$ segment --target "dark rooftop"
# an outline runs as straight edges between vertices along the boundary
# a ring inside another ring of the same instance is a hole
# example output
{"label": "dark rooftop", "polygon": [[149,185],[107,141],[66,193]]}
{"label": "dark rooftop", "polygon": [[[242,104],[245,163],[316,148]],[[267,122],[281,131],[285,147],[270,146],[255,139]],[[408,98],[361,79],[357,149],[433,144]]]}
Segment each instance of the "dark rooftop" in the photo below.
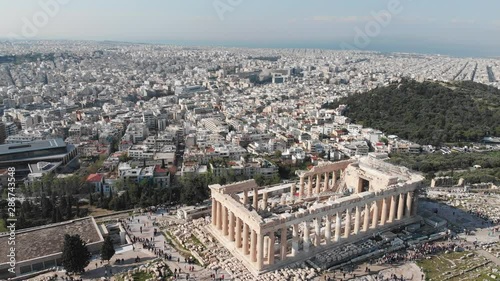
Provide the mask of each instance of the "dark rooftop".
{"label": "dark rooftop", "polygon": [[23,152],[40,150],[54,148],[66,147],[66,143],[60,138],[57,139],[41,140],[20,144],[8,144],[0,145],[0,155],[10,154],[19,152]]}
{"label": "dark rooftop", "polygon": [[[101,241],[102,237],[94,224],[92,217],[87,217],[70,221],[48,225],[40,227],[23,230],[17,230],[16,237],[16,258],[18,262],[28,260],[62,252],[65,234],[75,235],[79,234],[83,241],[88,244]],[[8,242],[9,234],[3,234],[0,238],[0,264],[8,262],[9,247]]]}

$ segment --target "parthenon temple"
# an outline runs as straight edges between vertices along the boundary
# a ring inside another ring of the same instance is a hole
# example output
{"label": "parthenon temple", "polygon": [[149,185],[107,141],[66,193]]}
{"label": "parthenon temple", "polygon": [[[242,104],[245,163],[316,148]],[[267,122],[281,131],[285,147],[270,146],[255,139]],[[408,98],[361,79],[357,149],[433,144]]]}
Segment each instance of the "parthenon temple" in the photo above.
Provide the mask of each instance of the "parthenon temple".
{"label": "parthenon temple", "polygon": [[212,203],[212,221],[209,229],[216,238],[255,275],[308,259],[318,253],[362,239],[379,232],[413,223],[417,220],[417,197],[415,193],[422,183],[423,177],[404,168],[392,165],[368,156],[355,160],[336,162],[325,162],[309,170],[298,173],[300,178],[299,182],[262,187],[258,187],[254,180],[243,181],[222,186],[218,184],[210,186]]}

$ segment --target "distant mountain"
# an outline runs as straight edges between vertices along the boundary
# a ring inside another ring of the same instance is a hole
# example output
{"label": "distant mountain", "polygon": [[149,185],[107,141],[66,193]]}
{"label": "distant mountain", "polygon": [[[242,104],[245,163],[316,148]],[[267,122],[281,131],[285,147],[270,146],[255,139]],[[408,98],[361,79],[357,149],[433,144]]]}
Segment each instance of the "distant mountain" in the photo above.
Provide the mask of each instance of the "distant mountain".
{"label": "distant mountain", "polygon": [[354,122],[365,126],[379,129],[389,134],[395,134],[402,138],[422,144],[440,145],[446,142],[474,142],[479,141],[486,136],[500,136],[500,90],[486,85],[472,82],[417,82],[413,80],[405,80],[400,83],[374,89],[366,93],[353,95],[339,100],[334,104],[325,105],[325,107],[336,108],[340,103],[349,105],[343,115],[351,118]]}

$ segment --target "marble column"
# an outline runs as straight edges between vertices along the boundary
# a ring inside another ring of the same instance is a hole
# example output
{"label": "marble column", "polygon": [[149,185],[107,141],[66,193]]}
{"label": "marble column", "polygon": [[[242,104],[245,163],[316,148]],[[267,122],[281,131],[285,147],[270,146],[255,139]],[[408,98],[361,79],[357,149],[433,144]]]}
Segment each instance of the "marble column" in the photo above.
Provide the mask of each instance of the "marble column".
{"label": "marble column", "polygon": [[412,196],[413,200],[411,208],[411,214],[412,216],[416,216],[417,215],[418,205],[418,196],[414,196],[416,195],[412,192]]}
{"label": "marble column", "polygon": [[372,228],[375,229],[377,228],[379,219],[378,203],[379,202],[375,201],[373,203],[373,211],[372,224]]}
{"label": "marble column", "polygon": [[264,249],[263,244],[263,240],[264,236],[262,233],[258,233],[260,234],[257,234],[257,269],[260,270],[263,268]]}
{"label": "marble column", "polygon": [[331,220],[332,218],[329,214],[327,217],[326,215],[325,230],[325,240],[327,245],[331,243]]}
{"label": "marble column", "polygon": [[233,212],[230,212],[229,217],[229,240],[231,241],[235,241],[235,217]]}
{"label": "marble column", "polygon": [[242,236],[241,238],[242,232],[242,222],[240,218],[236,217],[236,239],[236,244],[237,248],[241,248],[242,244],[242,240],[241,242]]}
{"label": "marble column", "polygon": [[222,230],[222,205],[221,203],[217,201],[217,228],[220,230]]}
{"label": "marble column", "polygon": [[321,190],[320,192],[321,178],[321,174],[317,174],[316,177],[316,187],[315,194],[320,194]]}
{"label": "marble column", "polygon": [[313,181],[312,176],[308,176],[308,188],[307,195],[308,197],[312,196],[312,183]]}
{"label": "marble column", "polygon": [[248,190],[244,190],[243,195],[243,204],[246,205],[248,204]]}
{"label": "marble column", "polygon": [[215,226],[217,225],[216,219],[217,217],[217,202],[214,197],[213,199],[212,197],[212,225]]}
{"label": "marble column", "polygon": [[346,214],[345,225],[345,232],[344,234],[345,238],[349,238],[351,231],[351,209],[349,208],[350,209],[346,209],[345,214]]}
{"label": "marble column", "polygon": [[383,226],[385,225],[387,218],[387,200],[388,199],[384,198],[382,200],[382,205],[381,216],[380,225]]}
{"label": "marble column", "polygon": [[355,218],[354,233],[356,236],[359,232],[360,227],[360,223],[361,217],[360,219],[361,213],[361,211],[359,206],[358,205],[355,209]]}
{"label": "marble column", "polygon": [[333,171],[332,176],[332,188],[334,188],[336,183],[336,176],[337,172],[335,171]]}
{"label": "marble column", "polygon": [[368,204],[365,204],[364,212],[364,216],[363,231],[366,232],[367,232],[369,228],[369,224],[370,208]]}
{"label": "marble column", "polygon": [[309,223],[308,221],[304,221],[304,226],[303,243],[303,250],[305,251],[309,251],[310,242],[310,238]]}
{"label": "marble column", "polygon": [[315,221],[315,237],[314,246],[319,247],[321,243],[321,225],[322,223],[321,218],[317,218]]}
{"label": "marble column", "polygon": [[340,236],[341,226],[341,217],[339,212],[337,212],[336,214],[336,218],[335,235],[335,242],[337,242],[340,240],[341,234]]}
{"label": "marble column", "polygon": [[253,191],[253,207],[257,212],[258,210],[258,188],[254,188]]}
{"label": "marble column", "polygon": [[304,176],[301,176],[300,178],[299,195],[299,199],[302,199],[304,196],[305,183],[304,182]]}
{"label": "marble column", "polygon": [[281,240],[280,244],[281,248],[281,260],[282,260],[286,259],[287,253],[287,228],[288,227],[284,226],[281,231]]}
{"label": "marble column", "polygon": [[292,256],[296,256],[298,253],[299,243],[298,245],[299,240],[298,233],[298,224],[293,224],[292,229],[293,232],[291,233],[293,234],[292,241]]}
{"label": "marble column", "polygon": [[263,237],[263,247],[264,251],[263,255],[263,259],[266,260],[268,256],[269,237],[265,235]]}
{"label": "marble column", "polygon": [[328,172],[323,175],[325,175],[324,184],[324,190],[325,192],[329,190],[330,186],[329,188],[329,172]]}
{"label": "marble column", "polygon": [[274,264],[274,256],[275,250],[274,252],[275,240],[275,235],[274,231],[271,231],[269,234],[268,254],[268,264],[270,265]]}
{"label": "marble column", "polygon": [[292,202],[294,201],[295,191],[296,193],[296,188],[295,184],[292,184],[290,188],[290,201]]}
{"label": "marble column", "polygon": [[405,194],[403,193],[402,192],[399,196],[398,208],[397,219],[400,220],[403,218],[404,211],[405,199]]}
{"label": "marble column", "polygon": [[222,220],[223,224],[223,235],[226,236],[228,235],[228,209],[225,207],[223,207],[223,216]]}
{"label": "marble column", "polygon": [[395,195],[392,195],[391,198],[390,209],[388,223],[392,223],[393,222],[395,218],[396,208],[396,200]]}
{"label": "marble column", "polygon": [[243,233],[242,231],[243,239],[243,253],[244,255],[248,255],[249,253],[249,228],[248,224],[247,224],[243,222]]}
{"label": "marble column", "polygon": [[268,197],[268,192],[265,191],[263,194],[262,206],[262,210],[266,210],[267,209]]}
{"label": "marble column", "polygon": [[412,213],[413,194],[413,192],[409,192],[407,193],[406,208],[406,217],[411,217]]}
{"label": "marble column", "polygon": [[[280,204],[282,205],[286,205],[287,203],[285,194],[282,194],[280,197]],[[293,203],[293,197],[290,197],[290,202],[288,203]]]}
{"label": "marble column", "polygon": [[256,262],[257,260],[257,233],[252,228],[251,233],[250,251],[251,260],[252,262]]}

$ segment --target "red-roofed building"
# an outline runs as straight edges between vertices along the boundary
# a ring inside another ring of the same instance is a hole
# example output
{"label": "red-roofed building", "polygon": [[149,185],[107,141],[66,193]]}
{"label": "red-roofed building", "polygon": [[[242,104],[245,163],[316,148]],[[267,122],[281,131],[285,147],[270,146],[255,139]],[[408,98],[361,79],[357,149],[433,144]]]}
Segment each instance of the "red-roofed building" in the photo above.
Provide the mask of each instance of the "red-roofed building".
{"label": "red-roofed building", "polygon": [[345,131],[341,130],[334,130],[332,133],[333,135],[339,137],[347,134]]}
{"label": "red-roofed building", "polygon": [[170,173],[168,169],[161,168],[161,166],[160,165],[156,165],[154,169],[154,175],[153,179],[156,186],[163,188],[169,187],[170,185]]}
{"label": "red-roofed building", "polygon": [[103,182],[104,176],[101,174],[91,174],[87,177],[86,181],[89,182],[93,183],[98,182]]}
{"label": "red-roofed building", "polygon": [[87,177],[86,182],[94,186],[94,192],[101,192],[101,189],[103,189],[104,193],[109,193],[110,191],[110,187],[107,185],[105,185],[104,176],[103,174],[91,174]]}
{"label": "red-roofed building", "polygon": [[154,174],[161,173],[165,173],[168,171],[165,169],[161,168],[161,167],[160,165],[156,165],[155,168],[154,172],[156,173]]}

